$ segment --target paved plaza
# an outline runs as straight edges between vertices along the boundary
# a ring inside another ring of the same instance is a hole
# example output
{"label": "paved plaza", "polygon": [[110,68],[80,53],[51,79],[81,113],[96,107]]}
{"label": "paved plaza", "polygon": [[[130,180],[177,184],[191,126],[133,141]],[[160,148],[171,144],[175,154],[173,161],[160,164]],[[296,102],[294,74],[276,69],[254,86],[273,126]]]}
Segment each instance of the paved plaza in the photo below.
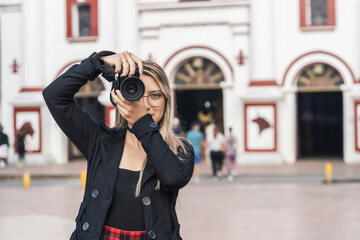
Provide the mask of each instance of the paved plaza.
{"label": "paved plaza", "polygon": [[[299,170],[275,171],[275,166],[249,167],[246,175],[244,171],[239,169],[240,175],[232,182],[228,182],[224,177],[215,182],[206,168],[202,170],[202,184],[191,183],[180,192],[177,206],[179,219],[181,226],[180,230],[184,240],[258,240],[265,239],[274,240],[353,240],[360,239],[360,184],[358,180],[359,166],[344,165],[340,175],[343,180],[331,185],[324,184],[321,179],[320,172],[314,170],[325,163],[304,163],[297,168],[307,169],[303,173]],[[0,239],[9,240],[25,239],[48,240],[59,240],[68,239],[75,226],[74,222],[83,194],[83,189],[78,178],[66,177],[60,177],[59,170],[48,170],[47,173],[51,172],[57,176],[41,178],[40,169],[44,166],[28,166],[27,169],[38,175],[32,182],[32,186],[27,190],[23,189],[21,181],[16,178],[6,177],[3,168],[0,173],[2,177],[0,181]],[[11,167],[5,171],[13,171],[13,175],[23,170]],[[353,176],[354,182],[348,177]],[[71,175],[71,170],[65,171]],[[264,170],[270,168],[274,171]],[[79,170],[83,163],[78,166]]]}

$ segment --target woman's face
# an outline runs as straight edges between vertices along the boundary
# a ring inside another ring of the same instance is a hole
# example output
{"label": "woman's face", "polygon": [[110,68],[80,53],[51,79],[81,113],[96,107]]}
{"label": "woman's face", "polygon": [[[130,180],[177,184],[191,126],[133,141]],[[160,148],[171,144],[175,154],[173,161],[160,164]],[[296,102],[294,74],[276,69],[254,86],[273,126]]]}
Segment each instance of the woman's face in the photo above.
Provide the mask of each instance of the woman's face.
{"label": "woman's face", "polygon": [[148,114],[150,114],[155,122],[159,123],[163,116],[166,102],[163,94],[160,89],[159,85],[153,77],[147,75],[141,74],[140,78],[143,82],[145,86],[144,102],[147,109]]}

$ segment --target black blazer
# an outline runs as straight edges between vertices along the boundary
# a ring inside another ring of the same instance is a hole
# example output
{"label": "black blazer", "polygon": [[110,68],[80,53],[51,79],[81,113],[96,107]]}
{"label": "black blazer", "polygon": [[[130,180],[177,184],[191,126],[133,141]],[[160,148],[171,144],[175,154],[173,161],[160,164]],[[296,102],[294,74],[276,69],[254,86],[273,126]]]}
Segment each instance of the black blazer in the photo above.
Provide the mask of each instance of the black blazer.
{"label": "black blazer", "polygon": [[[73,99],[75,93],[89,80],[95,79],[101,72],[93,66],[94,58],[97,58],[96,52],[79,64],[73,66],[44,89],[43,95],[51,114],[61,129],[78,148],[87,160],[87,178],[84,196],[76,220],[76,228],[70,239],[99,239],[108,210],[112,201],[115,182],[117,177],[120,160],[123,152],[126,129],[111,129],[105,125],[94,120],[75,103]],[[177,156],[171,151],[159,132],[159,128],[148,113],[137,121],[130,131],[138,138],[147,155],[147,163],[144,170],[140,198],[142,199],[145,225],[148,239],[175,240],[181,239],[179,232],[179,225],[175,210],[176,201],[179,189],[185,186],[191,178],[194,164],[194,155],[192,146],[185,141],[186,151],[180,150]],[[155,190],[158,179],[160,183],[160,190]]]}

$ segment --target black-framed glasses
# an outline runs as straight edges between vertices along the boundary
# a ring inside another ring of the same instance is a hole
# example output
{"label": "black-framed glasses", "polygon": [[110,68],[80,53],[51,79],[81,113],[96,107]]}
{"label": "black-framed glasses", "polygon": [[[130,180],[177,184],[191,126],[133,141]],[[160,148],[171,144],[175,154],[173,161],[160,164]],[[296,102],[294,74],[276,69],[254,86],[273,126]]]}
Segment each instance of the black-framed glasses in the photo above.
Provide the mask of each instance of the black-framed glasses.
{"label": "black-framed glasses", "polygon": [[143,97],[145,98],[146,96],[148,102],[151,107],[156,107],[161,106],[164,102],[166,98],[164,94],[160,91],[152,91],[154,92],[149,92],[151,93],[147,96],[144,95]]}

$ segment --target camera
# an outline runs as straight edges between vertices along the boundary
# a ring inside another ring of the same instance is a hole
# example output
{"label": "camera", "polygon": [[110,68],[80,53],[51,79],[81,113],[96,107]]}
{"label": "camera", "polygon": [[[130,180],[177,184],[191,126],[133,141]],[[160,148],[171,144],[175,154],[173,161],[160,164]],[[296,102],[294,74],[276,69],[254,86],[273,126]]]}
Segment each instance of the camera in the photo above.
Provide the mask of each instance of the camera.
{"label": "camera", "polygon": [[[145,88],[144,84],[140,78],[139,75],[139,70],[137,64],[136,67],[135,75],[131,76],[120,77],[120,76],[122,72],[122,68],[120,72],[121,73],[115,74],[114,82],[113,80],[112,83],[112,87],[111,91],[114,90],[120,90],[121,93],[124,98],[129,101],[136,101],[142,98],[144,94],[145,90]],[[112,104],[116,107],[116,104],[110,93],[110,100]]]}

